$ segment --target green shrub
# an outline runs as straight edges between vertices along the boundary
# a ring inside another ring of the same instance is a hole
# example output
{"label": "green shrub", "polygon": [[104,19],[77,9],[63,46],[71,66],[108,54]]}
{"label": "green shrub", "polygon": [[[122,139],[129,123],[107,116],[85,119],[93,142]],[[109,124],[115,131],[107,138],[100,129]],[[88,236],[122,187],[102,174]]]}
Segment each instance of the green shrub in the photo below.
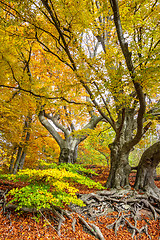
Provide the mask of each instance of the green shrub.
{"label": "green shrub", "polygon": [[85,171],[90,172],[90,169],[89,171],[80,166],[76,167],[73,167],[69,164],[62,164],[64,165],[59,165],[54,168],[50,168],[42,170],[28,169],[23,170],[19,171],[16,175],[3,175],[3,178],[7,178],[10,180],[16,181],[20,180],[28,182],[30,185],[27,186],[20,189],[17,188],[12,190],[8,193],[14,197],[10,202],[17,204],[19,209],[24,206],[25,207],[40,209],[41,208],[51,208],[51,206],[64,206],[64,204],[68,204],[72,203],[77,205],[84,206],[83,200],[78,199],[76,194],[78,191],[78,189],[74,187],[74,183],[79,183],[87,186],[91,188],[103,189],[103,186],[99,183],[95,182],[89,178],[84,175],[77,173],[77,171],[82,172],[82,169],[86,173]]}

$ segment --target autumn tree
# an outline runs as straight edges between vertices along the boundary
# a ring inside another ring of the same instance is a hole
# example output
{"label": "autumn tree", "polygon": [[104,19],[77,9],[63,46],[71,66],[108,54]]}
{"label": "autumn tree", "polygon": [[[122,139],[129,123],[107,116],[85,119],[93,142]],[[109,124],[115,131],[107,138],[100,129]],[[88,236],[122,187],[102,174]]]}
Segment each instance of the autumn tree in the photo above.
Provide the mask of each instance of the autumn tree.
{"label": "autumn tree", "polygon": [[[84,130],[90,129],[94,129],[99,121],[103,118],[101,117],[102,116],[98,117],[96,115],[92,115],[90,120],[87,124],[86,123],[82,129],[83,131],[83,135],[81,131],[81,133],[75,135],[74,132],[76,130],[75,125],[68,116],[69,114],[70,116],[70,112],[67,112],[67,109],[65,108],[66,115],[66,119],[69,120],[67,125],[66,126],[61,124],[58,120],[60,120],[60,115],[54,114],[56,115],[46,114],[44,110],[39,112],[39,119],[42,124],[51,134],[54,138],[58,144],[60,148],[60,153],[59,162],[74,163],[75,163],[77,159],[77,155],[78,145],[84,140],[85,140],[88,135],[87,130],[84,134]],[[62,138],[61,136],[55,128],[55,127],[61,131],[63,133],[64,137]],[[47,121],[50,120],[51,122]]]}
{"label": "autumn tree", "polygon": [[[64,100],[66,95],[72,99],[76,93],[76,98],[83,99],[87,99],[86,94],[78,88],[79,94],[77,92],[77,86],[74,87],[74,77],[68,69],[64,68],[63,73],[57,69],[61,67],[59,63],[57,66],[56,60],[48,58],[42,51],[38,49],[34,41],[24,39],[23,46],[20,41],[19,46],[16,45],[17,37],[15,37],[10,34],[10,40],[8,40],[8,44],[16,49],[14,51],[10,50],[10,54],[1,52],[2,61],[4,68],[8,68],[4,77],[3,78],[3,83],[9,82],[10,86],[8,85],[2,84],[3,88],[2,89],[4,95],[1,102],[6,105],[14,101],[17,105],[17,101],[22,95],[23,101],[28,101],[25,107],[24,112],[20,111],[24,120],[21,141],[17,144],[13,144],[13,153],[11,159],[9,170],[15,174],[17,170],[22,169],[25,161],[27,145],[30,137],[32,118],[36,118],[35,113],[36,111],[40,122],[43,125],[56,141],[60,149],[59,162],[76,162],[78,145],[81,142],[88,136],[86,129],[94,129],[102,117],[95,114],[91,110],[87,109],[87,102],[83,100],[83,109],[87,110],[86,116],[82,117],[83,112],[80,102],[78,105],[81,107],[75,106],[69,108]],[[83,126],[83,134],[73,134],[73,131],[78,130],[82,124]],[[47,97],[51,90],[54,91],[54,97]],[[10,99],[5,90],[6,88],[10,89]],[[86,118],[90,118],[90,121],[86,125]],[[16,160],[14,159],[15,151],[17,155]],[[75,103],[71,99],[68,103]],[[28,108],[28,113],[26,116],[26,108]],[[2,109],[2,114],[5,115],[5,113]],[[64,90],[61,89],[63,84]],[[6,31],[9,28],[5,28]],[[1,41],[4,43],[4,39]],[[52,69],[49,69],[52,65]],[[44,74],[44,68],[46,72]],[[10,111],[14,111],[12,108]],[[17,87],[14,86],[16,83]]]}
{"label": "autumn tree", "polygon": [[153,106],[151,99],[158,100],[158,96],[159,88],[158,84],[159,78],[158,63],[159,41],[158,34],[159,30],[158,15],[158,1],[120,1],[116,0],[104,1],[76,1],[72,0],[64,1],[46,1],[42,0],[38,1],[5,1],[1,0],[2,16],[3,22],[8,21],[8,15],[12,16],[12,27],[14,22],[15,27],[11,30],[12,34],[18,34],[36,40],[45,52],[51,57],[55,57],[68,68],[72,70],[77,84],[81,84],[92,101],[91,107],[94,107],[104,119],[108,122],[115,132],[115,140],[109,145],[111,153],[111,167],[109,177],[105,187],[129,187],[128,177],[130,170],[128,159],[130,152],[139,141],[151,125],[151,121],[148,120],[147,114]]}
{"label": "autumn tree", "polygon": [[[0,50],[1,72],[1,83],[3,84],[7,82],[10,86],[6,92],[6,88],[1,88],[1,96],[0,101],[1,105],[0,112],[0,122],[1,144],[0,146],[3,153],[8,152],[8,157],[2,156],[4,165],[7,169],[9,165],[9,172],[16,174],[17,170],[24,168],[23,167],[25,163],[25,166],[31,166],[29,158],[31,158],[32,166],[38,165],[40,159],[47,158],[48,152],[48,147],[52,148],[52,154],[58,146],[54,146],[53,141],[48,135],[47,131],[43,131],[45,129],[38,124],[38,118],[36,118],[36,114],[37,102],[35,97],[33,97],[30,91],[34,84],[31,74],[29,64],[30,64],[33,42],[29,41],[17,42],[17,38],[13,38],[6,35],[4,31],[1,31],[1,46]],[[18,91],[20,90],[14,88],[15,81],[19,88],[28,87],[27,91]],[[44,145],[49,145],[45,148],[44,152]],[[51,160],[57,161],[56,158]],[[56,149],[57,155],[59,153]]]}

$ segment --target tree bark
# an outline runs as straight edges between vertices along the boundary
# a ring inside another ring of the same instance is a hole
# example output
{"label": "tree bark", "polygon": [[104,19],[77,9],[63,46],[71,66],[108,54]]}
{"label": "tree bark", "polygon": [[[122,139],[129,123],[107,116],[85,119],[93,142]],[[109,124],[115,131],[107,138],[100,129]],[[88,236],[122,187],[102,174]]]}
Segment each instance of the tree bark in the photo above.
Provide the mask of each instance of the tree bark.
{"label": "tree bark", "polygon": [[74,159],[74,151],[68,148],[62,148],[60,152],[59,162],[62,163],[75,163],[76,159]]}
{"label": "tree bark", "polygon": [[126,108],[125,111],[123,118],[123,122],[120,116],[119,117],[118,121],[116,122],[116,126],[117,130],[114,142],[113,143],[109,145],[110,149],[110,158],[111,166],[109,176],[105,185],[108,188],[115,188],[119,189],[122,187],[129,188],[129,174],[131,170],[131,168],[129,164],[129,159],[128,159],[130,151],[132,150],[132,145],[127,144],[132,141],[133,135],[133,131],[135,127],[134,110],[135,109]]}
{"label": "tree bark", "polygon": [[110,188],[114,188],[119,189],[122,187],[129,188],[129,174],[131,170],[131,168],[128,162],[128,160],[129,152],[126,152],[122,150],[119,144],[112,143],[109,147],[110,147],[111,153],[111,168],[110,170],[108,179],[105,185],[105,187]]}
{"label": "tree bark", "polygon": [[[129,51],[128,44],[124,36],[121,23],[120,15],[119,11],[118,0],[110,0],[110,4],[113,11],[114,19],[118,40],[125,60],[126,64],[128,70],[136,93],[136,97],[138,101],[139,105],[137,108],[134,104],[129,107],[124,108],[123,106],[119,105],[119,109],[117,109],[118,120],[115,127],[116,137],[114,143],[110,146],[111,152],[111,168],[108,180],[107,179],[106,187],[115,187],[113,188],[128,187],[129,185],[128,177],[131,169],[128,162],[128,158],[129,154],[132,149],[141,139],[144,133],[144,129],[143,125],[144,121],[144,116],[146,108],[145,96],[141,85],[139,81],[137,81],[136,74],[132,59],[132,53]],[[134,135],[134,129],[136,133]],[[119,101],[115,99],[115,101]]]}
{"label": "tree bark", "polygon": [[136,189],[141,189],[147,191],[148,193],[149,194],[158,195],[156,196],[160,197],[160,193],[159,189],[156,186],[154,182],[154,177],[156,169],[156,168],[160,161],[160,141],[158,141],[158,142],[149,147],[143,154],[141,158],[137,169],[137,173],[136,177],[135,186]]}
{"label": "tree bark", "polygon": [[27,150],[27,144],[30,138],[30,126],[32,119],[30,117],[26,117],[30,120],[27,121],[26,119],[25,123],[23,137],[25,137],[24,143],[21,142],[19,147],[18,148],[17,157],[15,163],[13,168],[12,166],[12,170],[13,174],[16,174],[19,169],[22,169],[24,164]]}

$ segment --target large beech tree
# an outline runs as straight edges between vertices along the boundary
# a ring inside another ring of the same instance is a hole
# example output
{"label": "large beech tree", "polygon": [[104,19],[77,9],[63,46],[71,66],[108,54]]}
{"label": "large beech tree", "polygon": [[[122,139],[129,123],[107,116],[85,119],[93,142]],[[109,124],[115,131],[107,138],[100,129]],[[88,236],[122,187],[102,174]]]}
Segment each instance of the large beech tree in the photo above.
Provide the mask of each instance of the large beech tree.
{"label": "large beech tree", "polygon": [[[82,134],[83,133],[81,133],[74,135],[74,131],[76,130],[75,125],[73,122],[69,121],[67,126],[61,124],[58,120],[60,120],[60,115],[55,114],[57,115],[54,116],[50,114],[46,114],[44,110],[39,112],[39,119],[42,124],[50,133],[56,141],[60,147],[60,151],[59,162],[75,163],[77,159],[77,154],[78,146],[82,141],[86,139],[87,135],[87,132]],[[89,129],[94,129],[99,121],[102,120],[102,116],[98,117],[93,114],[92,115],[90,120],[82,129],[83,131]],[[60,133],[56,130],[56,128],[64,134],[63,139]],[[66,115],[67,120],[69,117],[67,116],[71,113],[68,113],[66,108]],[[47,121],[50,120],[51,122]]]}
{"label": "large beech tree", "polygon": [[[0,0],[2,10],[2,18],[4,25],[8,18],[8,13],[12,18],[13,28],[9,30],[10,34],[18,34],[24,37],[36,40],[42,48],[51,58],[54,56],[62,63],[73,71],[77,84],[81,84],[91,99],[92,105],[99,113],[111,126],[115,132],[115,138],[112,144],[110,144],[111,158],[111,167],[109,177],[106,183],[106,187],[128,187],[128,177],[130,170],[128,159],[129,153],[133,148],[141,139],[151,124],[147,117],[146,113],[153,107],[152,98],[158,101],[159,81],[158,61],[159,43],[160,41],[158,37],[159,28],[158,11],[159,6],[157,0],[152,1],[110,0],[104,0],[96,1],[92,0],[78,1],[70,0],[64,1],[60,0],[54,1],[50,0],[30,1],[8,1]],[[45,118],[45,113],[39,115]]]}

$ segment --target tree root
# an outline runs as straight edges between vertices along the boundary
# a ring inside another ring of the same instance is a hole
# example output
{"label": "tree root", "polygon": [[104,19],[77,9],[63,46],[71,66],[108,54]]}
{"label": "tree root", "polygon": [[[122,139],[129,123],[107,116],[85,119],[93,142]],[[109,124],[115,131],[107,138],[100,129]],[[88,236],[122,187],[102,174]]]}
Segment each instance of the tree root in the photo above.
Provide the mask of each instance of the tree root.
{"label": "tree root", "polygon": [[[109,191],[105,190],[103,191],[99,191],[95,193],[80,195],[80,197],[86,205],[85,207],[80,207],[72,205],[70,207],[72,210],[93,221],[96,217],[103,216],[107,216],[107,214],[113,211],[117,211],[118,215],[115,222],[107,226],[107,228],[114,228],[116,235],[120,226],[127,225],[129,229],[132,229],[132,235],[133,239],[136,234],[140,234],[143,232],[149,237],[147,224],[140,229],[137,228],[137,219],[141,219],[141,212],[144,208],[146,214],[150,214],[151,218],[153,214],[154,219],[157,220],[160,216],[160,203],[159,199],[152,195],[148,195],[143,193],[139,194],[138,192],[129,190],[123,190],[119,191],[113,190]],[[85,222],[85,220],[80,218],[83,223],[88,229],[93,234],[100,239],[101,233],[98,237],[95,233],[95,230],[97,234],[97,232],[91,223],[89,224]],[[135,223],[133,226],[126,218],[129,217],[133,219]]]}
{"label": "tree root", "polygon": [[76,222],[77,222],[75,218],[74,218],[72,222],[72,226],[73,232],[75,232],[75,228]]}
{"label": "tree root", "polygon": [[6,193],[8,192],[8,188],[6,191],[0,190],[0,205],[2,205],[2,209],[3,213],[5,213],[6,201]]}
{"label": "tree root", "polygon": [[78,215],[78,216],[80,220],[91,233],[96,237],[101,240],[105,240],[105,239],[103,235],[99,228],[99,227],[92,223],[87,223],[85,220],[85,219]]}
{"label": "tree root", "polygon": [[[122,226],[127,225],[132,231],[132,237],[143,232],[151,239],[148,233],[147,224],[140,229],[137,228],[137,220],[141,215],[140,211],[145,210],[148,215],[149,211],[153,216],[155,220],[159,218],[160,220],[160,200],[156,197],[152,195],[142,194],[137,193],[139,192],[133,191],[123,190],[119,191],[113,190],[109,191],[105,190],[94,193],[79,195],[86,205],[85,207],[80,207],[76,205],[70,205],[71,211],[65,210],[58,207],[54,206],[50,209],[43,209],[37,210],[36,208],[32,208],[22,207],[20,210],[33,213],[40,212],[50,226],[54,228],[60,237],[61,233],[60,231],[63,223],[66,219],[65,217],[72,219],[72,228],[74,232],[77,222],[75,218],[71,216],[71,213],[72,212],[77,212],[79,220],[89,231],[92,234],[97,238],[101,240],[105,240],[99,227],[92,223],[85,220],[83,216],[89,218],[87,219],[93,220],[98,217],[102,216],[106,216],[113,211],[118,211],[117,216],[115,222],[105,227],[114,229],[116,235],[121,225]],[[14,204],[7,204],[5,195],[7,191],[0,190],[0,204],[2,208],[4,214],[8,208],[16,209],[18,206]],[[50,220],[56,219],[58,222],[58,227],[55,229],[52,225]],[[128,217],[134,219],[134,225],[129,222]],[[53,213],[55,217],[53,217],[51,213]],[[45,216],[47,212],[47,217]],[[47,219],[49,215],[49,220]]]}
{"label": "tree root", "polygon": [[146,225],[144,226],[140,229],[137,228],[137,221],[135,221],[135,225],[132,225],[125,217],[122,211],[121,215],[119,212],[119,215],[115,222],[111,224],[106,226],[109,229],[114,229],[116,237],[117,235],[117,233],[120,227],[120,226],[124,226],[126,222],[126,224],[127,224],[129,228],[133,230],[132,235],[132,237],[133,239],[136,234],[137,233],[141,234],[143,231],[151,240],[151,236],[148,233],[148,226]]}

